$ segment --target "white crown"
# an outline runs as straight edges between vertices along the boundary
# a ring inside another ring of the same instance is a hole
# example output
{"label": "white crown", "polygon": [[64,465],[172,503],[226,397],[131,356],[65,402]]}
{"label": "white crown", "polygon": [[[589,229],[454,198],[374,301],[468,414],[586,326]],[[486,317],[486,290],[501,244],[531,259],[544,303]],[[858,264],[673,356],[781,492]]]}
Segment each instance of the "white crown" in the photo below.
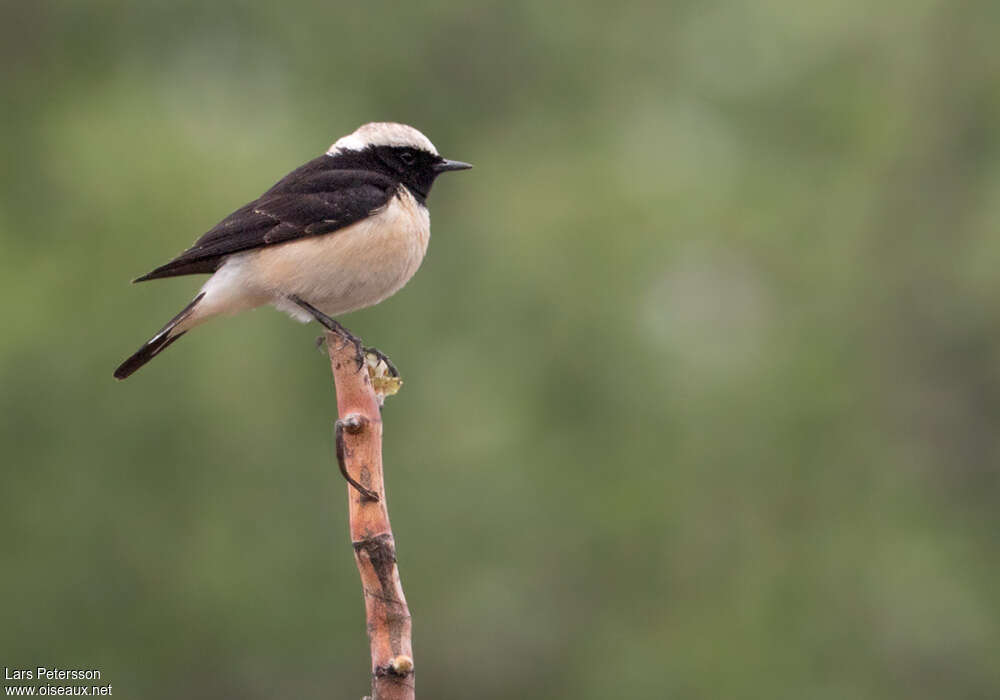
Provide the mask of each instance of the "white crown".
{"label": "white crown", "polygon": [[333,156],[338,152],[363,150],[369,146],[411,147],[437,155],[437,150],[427,137],[413,127],[404,124],[389,122],[373,122],[362,125],[352,133],[337,140],[326,153]]}

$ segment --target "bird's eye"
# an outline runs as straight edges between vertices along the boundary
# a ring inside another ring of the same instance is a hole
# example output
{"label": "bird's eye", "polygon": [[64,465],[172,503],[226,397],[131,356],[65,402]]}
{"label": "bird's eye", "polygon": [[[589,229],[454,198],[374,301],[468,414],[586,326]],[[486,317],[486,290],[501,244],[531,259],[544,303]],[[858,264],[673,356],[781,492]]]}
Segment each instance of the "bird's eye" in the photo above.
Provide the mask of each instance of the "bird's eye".
{"label": "bird's eye", "polygon": [[402,163],[408,166],[412,166],[416,159],[415,154],[411,151],[402,151],[399,156]]}

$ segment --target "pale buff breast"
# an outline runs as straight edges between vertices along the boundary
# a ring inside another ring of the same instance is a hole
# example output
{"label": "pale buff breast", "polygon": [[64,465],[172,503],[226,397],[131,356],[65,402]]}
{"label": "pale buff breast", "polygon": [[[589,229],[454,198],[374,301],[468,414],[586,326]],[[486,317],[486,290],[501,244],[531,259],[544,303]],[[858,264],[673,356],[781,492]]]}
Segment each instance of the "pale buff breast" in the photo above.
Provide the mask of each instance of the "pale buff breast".
{"label": "pale buff breast", "polygon": [[430,232],[429,213],[403,186],[382,210],[367,219],[335,232],[254,250],[238,263],[240,275],[250,294],[305,321],[311,317],[286,300],[289,295],[296,295],[332,316],[376,304],[396,292],[415,274],[427,250]]}

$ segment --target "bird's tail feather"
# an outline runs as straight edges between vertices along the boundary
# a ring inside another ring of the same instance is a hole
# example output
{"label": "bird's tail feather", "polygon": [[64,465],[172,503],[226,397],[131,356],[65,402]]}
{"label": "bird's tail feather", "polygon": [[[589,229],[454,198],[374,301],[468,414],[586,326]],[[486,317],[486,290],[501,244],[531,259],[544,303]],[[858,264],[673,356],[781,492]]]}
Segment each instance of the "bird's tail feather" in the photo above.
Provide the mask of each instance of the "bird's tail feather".
{"label": "bird's tail feather", "polygon": [[178,325],[189,316],[204,296],[203,291],[179,313],[166,324],[163,328],[117,368],[114,373],[115,379],[122,380],[128,377],[156,356],[164,349],[182,336],[187,331],[183,330],[176,332]]}

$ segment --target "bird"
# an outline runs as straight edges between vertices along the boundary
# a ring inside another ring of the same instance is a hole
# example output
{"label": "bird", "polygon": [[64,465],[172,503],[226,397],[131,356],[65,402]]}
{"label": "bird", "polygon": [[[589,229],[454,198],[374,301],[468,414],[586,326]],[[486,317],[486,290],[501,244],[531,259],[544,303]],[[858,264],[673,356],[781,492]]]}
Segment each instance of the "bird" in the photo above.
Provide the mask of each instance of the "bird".
{"label": "bird", "polygon": [[417,271],[427,250],[431,230],[426,198],[441,173],[469,169],[471,164],[442,157],[428,138],[412,126],[391,122],[370,122],[334,142],[326,152],[287,174],[259,197],[231,213],[175,258],[132,281],[139,282],[191,274],[211,274],[194,299],[114,371],[114,378],[123,381],[196,326],[213,318],[271,304],[300,322],[315,320],[354,343],[361,363],[361,342],[332,317],[378,304],[401,289]]}

